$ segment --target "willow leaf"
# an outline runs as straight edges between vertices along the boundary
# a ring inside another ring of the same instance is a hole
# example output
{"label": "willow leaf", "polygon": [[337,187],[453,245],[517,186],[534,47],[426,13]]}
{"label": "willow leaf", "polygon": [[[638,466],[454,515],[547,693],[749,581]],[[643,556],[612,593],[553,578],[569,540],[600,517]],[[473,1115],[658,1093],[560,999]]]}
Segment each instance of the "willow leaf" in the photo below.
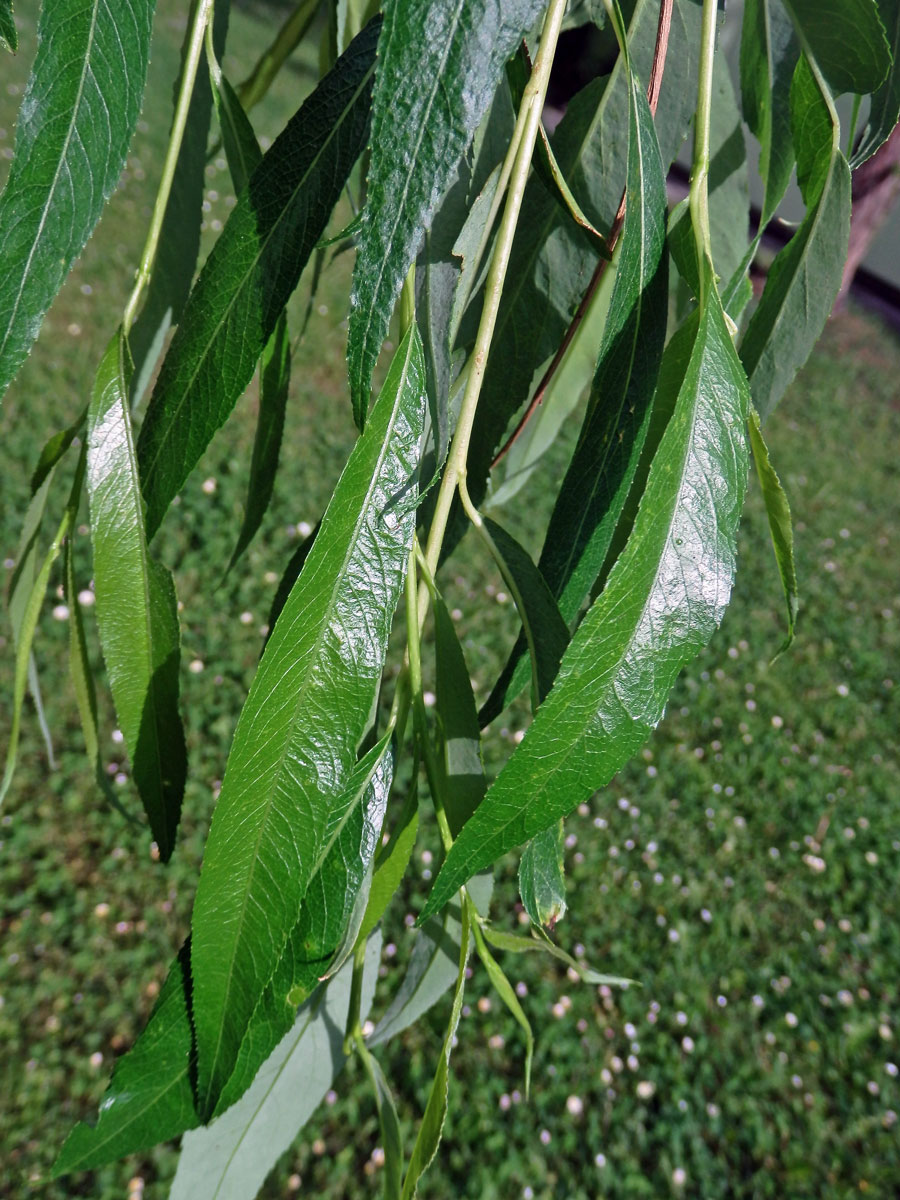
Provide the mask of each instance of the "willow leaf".
{"label": "willow leaf", "polygon": [[372,104],[372,140],[365,215],[355,264],[348,343],[348,357],[354,418],[361,428],[365,422],[373,370],[400,290],[440,200],[450,183],[459,160],[492,100],[505,63],[541,12],[542,0],[508,0],[500,6],[492,0],[426,0],[416,5],[393,0],[387,4],[380,41],[378,74]]}
{"label": "willow leaf", "polygon": [[369,429],[352,451],[306,563],[273,630],[239,720],[208,839],[194,911],[192,952],[200,1107],[210,1114],[232,1070],[256,1000],[274,970],[300,914],[301,900],[322,856],[335,805],[355,764],[357,749],[368,723],[382,669],[389,632],[412,540],[414,517],[390,509],[416,472],[424,406],[424,371],[420,341],[413,325],[394,356]]}
{"label": "willow leaf", "polygon": [[518,954],[540,952],[547,953],[573,970],[583,982],[597,986],[605,984],[627,988],[636,981],[623,977],[610,975],[597,972],[582,960],[576,959],[555,943],[551,939],[544,931],[535,929],[531,937],[510,934],[485,922],[481,927],[486,941],[501,951]]}
{"label": "willow leaf", "polygon": [[769,452],[763,437],[758,414],[751,406],[748,426],[750,446],[766,509],[773,548],[785,598],[787,614],[787,634],[778,652],[779,655],[785,652],[793,641],[796,620],[799,608],[799,595],[794,556],[792,520],[788,499],[782,484],[771,463]]}
{"label": "willow leaf", "polygon": [[53,1178],[72,1172],[102,1166],[127,1154],[148,1149],[198,1125],[190,1077],[192,1038],[188,1007],[190,990],[189,943],[185,943],[171,969],[145,1028],[134,1048],[117,1062],[95,1125],[81,1122],[70,1133],[54,1165]]}
{"label": "willow leaf", "polygon": [[[577,447],[563,481],[546,534],[539,567],[566,623],[573,622],[601,569],[634,477],[646,437],[665,336],[667,296],[667,259],[665,255],[667,201],[662,161],[650,111],[640,83],[632,76],[629,99],[628,199],[617,270],[589,403]],[[528,673],[524,639],[519,639],[509,663],[482,714],[483,721],[493,719],[526,684]]]}
{"label": "willow leaf", "polygon": [[[253,1200],[269,1172],[317,1108],[344,1065],[343,1040],[350,1000],[352,972],[349,963],[330,983],[322,998],[316,997],[299,1011],[296,1021],[260,1069],[252,1085],[240,1101],[205,1128],[194,1130],[184,1136],[177,1172],[169,1195],[172,1200]],[[380,934],[376,933],[367,946],[363,971],[360,1015],[365,1020],[373,999],[381,948]]]}
{"label": "willow leaf", "polygon": [[526,1039],[525,1088],[526,1100],[530,1094],[531,1072],[534,1048],[534,1037],[531,1027],[517,996],[505,973],[490,952],[478,923],[474,921],[473,928],[477,952],[494,989],[522,1030]]}
{"label": "willow leaf", "polygon": [[18,48],[18,36],[13,13],[12,0],[0,0],[0,40],[10,52],[15,53]]}
{"label": "willow leaf", "polygon": [[891,67],[890,48],[875,0],[785,0],[786,5],[830,87],[836,94],[847,91],[862,94],[874,93],[884,81]]}
{"label": "willow leaf", "polygon": [[138,442],[149,535],[154,534],[170,502],[252,378],[258,360],[314,246],[324,230],[349,173],[366,142],[378,22],[364,30],[286,126],[249,180],[195,285],[160,372]]}
{"label": "willow leaf", "polygon": [[453,621],[440,595],[433,596],[435,651],[435,711],[440,725],[442,757],[441,762],[443,800],[451,833],[455,836],[474,812],[484,795],[486,786],[481,755],[481,734],[470,677]]}
{"label": "willow leaf", "polygon": [[823,92],[804,58],[796,68],[791,93],[793,138],[796,152],[798,181],[807,207],[806,217],[770,267],[765,289],[740,344],[740,355],[751,384],[753,401],[763,421],[771,412],[818,340],[840,287],[848,243],[851,195],[850,171],[839,144],[839,126],[830,97]]}
{"label": "willow leaf", "polygon": [[360,760],[333,808],[333,822],[325,837],[326,849],[303,898],[299,916],[278,963],[257,1002],[238,1052],[235,1068],[220,1097],[216,1116],[236,1102],[254,1080],[257,1070],[292,1025],[297,1006],[309,998],[324,977],[338,971],[337,954],[346,942],[352,950],[361,921],[350,931],[365,881],[369,876],[384,817],[393,775],[393,759],[389,734]]}
{"label": "willow leaf", "polygon": [[799,46],[790,20],[780,0],[745,0],[740,55],[740,73],[743,116],[760,145],[759,170],[765,189],[759,227],[763,229],[772,217],[789,183],[794,161],[789,108],[790,87],[799,52]]}
{"label": "willow leaf", "polygon": [[396,1108],[391,1090],[378,1061],[370,1052],[363,1042],[358,1047],[374,1093],[378,1115],[382,1146],[384,1153],[384,1173],[382,1193],[384,1200],[400,1200],[403,1168],[402,1138]]}
{"label": "willow leaf", "polygon": [[892,64],[886,79],[872,96],[867,123],[857,145],[853,151],[850,165],[854,169],[872,155],[887,139],[900,119],[900,0],[878,0],[879,13],[885,26],[891,50]]}
{"label": "willow leaf", "polygon": [[[142,398],[154,372],[168,332],[180,319],[191,288],[200,249],[206,158],[212,103],[209,80],[199,71],[195,80],[174,174],[160,232],[150,281],[142,307],[129,334],[129,346],[134,366],[131,384],[132,405]],[[223,53],[228,28],[230,0],[216,0],[213,11],[212,40],[216,53]],[[188,19],[181,51],[181,69],[173,84],[173,118],[180,91],[181,78],[192,36],[192,21]]]}
{"label": "willow leaf", "polygon": [[564,836],[564,826],[561,820],[534,837],[525,848],[520,861],[518,873],[519,894],[526,912],[535,925],[553,928],[566,913],[566,899],[563,854]]}
{"label": "willow leaf", "polygon": [[17,121],[15,155],[0,203],[0,394],[4,393],[37,336],[44,315],[95,227],[104,205],[118,181],[140,112],[149,58],[151,25],[155,6],[153,0],[137,0],[125,6],[111,6],[101,0],[64,0],[42,8],[38,29],[38,50]]}
{"label": "willow leaf", "polygon": [[396,892],[407,870],[418,832],[418,808],[416,791],[413,784],[413,791],[401,817],[399,826],[392,835],[383,859],[377,859],[365,914],[358,937],[367,938],[383,915]]}
{"label": "willow leaf", "polygon": [[121,329],[112,337],[98,369],[88,415],[87,474],[98,629],[116,712],[131,762],[131,770],[163,862],[173,851],[187,769],[184,734],[178,710],[178,682],[180,639],[173,580],[170,572],[150,555],[146,537],[128,401],[127,349]]}
{"label": "willow leaf", "polygon": [[222,72],[217,60],[210,54],[209,63],[215,109],[222,137],[223,146],[233,185],[237,194],[243,191],[262,158],[262,152],[252,126],[239,98]]}
{"label": "willow leaf", "polygon": [[[736,532],[746,484],[748,458],[743,432],[748,400],[746,382],[732,345],[718,297],[713,290],[710,299],[666,349],[678,364],[685,360],[683,342],[690,348],[685,371],[668,372],[664,361],[659,389],[672,388],[676,397],[673,414],[657,449],[631,534],[602,592],[579,627],[565,655],[556,682],[527,733],[451,849],[423,911],[423,919],[435,913],[474,872],[551,825],[604,784],[642,744],[661,717],[669,690],[681,668],[709,639],[721,619],[729,597],[734,569]],[[669,399],[660,395],[656,404],[666,407]]]}

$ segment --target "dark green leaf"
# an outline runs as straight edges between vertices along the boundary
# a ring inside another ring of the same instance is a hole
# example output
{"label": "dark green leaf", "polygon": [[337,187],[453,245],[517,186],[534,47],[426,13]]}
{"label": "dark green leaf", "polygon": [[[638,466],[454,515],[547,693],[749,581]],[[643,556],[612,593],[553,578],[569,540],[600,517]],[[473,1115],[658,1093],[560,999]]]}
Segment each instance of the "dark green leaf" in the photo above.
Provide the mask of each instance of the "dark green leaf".
{"label": "dark green leaf", "polygon": [[839,129],[830,109],[831,99],[823,94],[804,58],[796,68],[791,94],[792,122],[800,182],[808,212],[786,247],[776,257],[769,272],[766,287],[740,345],[741,358],[749,379],[754,403],[763,421],[771,412],[818,340],[840,286],[849,238],[851,187],[849,167],[839,147]]}
{"label": "dark green leaf", "polygon": [[147,1149],[198,1125],[190,1079],[192,1044],[188,1002],[190,992],[189,945],[187,941],[173,964],[146,1027],[133,1049],[117,1062],[110,1085],[102,1101],[96,1126],[81,1122],[71,1131],[53,1167],[53,1177],[112,1162],[127,1154]]}
{"label": "dark green leaf", "polygon": [[237,195],[244,190],[262,158],[262,153],[253,128],[239,99],[214,58],[209,63],[214,102],[225,154],[235,191]]}
{"label": "dark green leaf", "polygon": [[[343,1041],[351,990],[351,969],[348,963],[323,992],[300,1010],[293,1025],[259,1071],[251,1087],[240,1101],[207,1127],[186,1133],[174,1182],[168,1196],[175,1200],[253,1200],[271,1169],[291,1144],[324,1097],[344,1065]],[[376,933],[367,945],[363,977],[360,1016],[366,1018],[373,999],[381,948],[380,934]]]}
{"label": "dark green leaf", "polygon": [[424,405],[424,373],[420,341],[413,325],[394,357],[368,430],[352,452],[305,565],[268,642],[237,727],[207,845],[193,916],[192,970],[194,983],[200,1107],[209,1114],[231,1072],[256,1000],[268,980],[299,917],[302,898],[327,846],[325,840],[371,713],[412,538],[414,517],[390,509],[416,473]]}
{"label": "dark green leaf", "polygon": [[87,406],[75,421],[67,428],[52,435],[43,448],[31,478],[31,492],[33,498],[42,486],[44,482],[76,438],[83,434],[87,415]]}
{"label": "dark green leaf", "polygon": [[18,37],[13,14],[12,0],[0,0],[0,40],[10,52],[15,53],[18,48]]}
{"label": "dark green leaf", "polygon": [[[664,255],[667,204],[663,166],[646,97],[636,78],[630,90],[628,198],[616,276],[595,377],[580,440],[564,479],[548,527],[539,566],[565,622],[573,622],[600,571],[634,477],[647,434],[654,391],[665,339],[667,294],[667,259]],[[483,722],[494,718],[526,684],[528,669],[521,638],[482,715]]]}
{"label": "dark green leaf", "polygon": [[748,425],[751,450],[765,504],[775,557],[784,593],[787,612],[787,635],[778,652],[779,656],[787,650],[793,641],[795,625],[799,606],[799,594],[794,557],[792,520],[789,503],[782,484],[771,463],[768,449],[763,437],[758,414],[751,406]]}
{"label": "dark green leaf", "polygon": [[885,81],[872,96],[867,124],[852,154],[850,166],[854,169],[873,154],[887,140],[900,118],[900,0],[878,0],[878,8],[887,33],[891,49],[892,65]]}
{"label": "dark green leaf", "polygon": [[230,570],[254,537],[268,508],[272,496],[282,440],[290,381],[291,351],[286,314],[282,313],[271,338],[264,349],[260,363],[259,408],[251,463],[245,514],[238,540],[229,563]]}
{"label": "dark green leaf", "polygon": [[743,116],[760,145],[759,172],[764,184],[765,192],[760,219],[760,228],[764,228],[772,217],[789,183],[794,160],[790,123],[790,86],[799,53],[799,46],[790,21],[780,0],[745,0],[740,55],[740,67]]}
{"label": "dark green leaf", "polygon": [[533,838],[524,849],[520,862],[518,876],[519,894],[526,911],[535,925],[553,927],[566,913],[565,882],[563,858],[564,826],[562,819]]}
{"label": "dark green leaf", "polygon": [[508,0],[501,6],[490,0],[429,0],[415,5],[393,0],[387,5],[379,46],[379,65],[372,105],[372,140],[365,215],[355,264],[348,346],[348,358],[354,419],[361,428],[365,422],[373,371],[397,297],[438,204],[451,181],[458,162],[492,100],[505,63],[542,10],[542,0]]}
{"label": "dark green leaf", "polygon": [[481,734],[470,676],[453,622],[440,595],[433,596],[436,668],[435,709],[440,727],[442,786],[444,805],[451,833],[456,836],[483,798],[486,786],[481,756]]}
{"label": "dark green leaf", "polygon": [[364,882],[369,878],[374,855],[379,839],[393,774],[390,734],[364,756],[351,774],[343,793],[333,806],[333,819],[325,838],[327,848],[303,898],[299,916],[281,956],[256,1005],[238,1051],[236,1066],[219,1099],[216,1116],[235,1103],[251,1084],[258,1069],[293,1023],[296,1006],[309,998],[326,975],[332,974],[343,964],[336,957],[346,943],[351,951],[360,929],[362,912],[354,923],[360,900],[365,904]]}
{"label": "dark green leaf", "polygon": [[265,156],[242,193],[193,290],[161,370],[138,442],[149,535],[154,534],[169,504],[246,387],[305,264],[328,221],[350,171],[365,144],[378,22],[365,30],[301,107]]}
{"label": "dark green leaf", "polygon": [[837,93],[848,91],[863,94],[875,92],[884,81],[891,66],[890,48],[875,0],[784,0],[831,89]]}
{"label": "dark green leaf", "polygon": [[173,851],[187,769],[184,735],[178,709],[178,682],[180,638],[172,573],[150,556],[146,538],[128,402],[127,350],[121,328],[112,338],[99,367],[88,414],[87,473],[98,628],[117,717],[129,752],[131,769],[163,861],[167,861]]}
{"label": "dark green leaf", "polygon": [[60,0],[42,7],[38,31],[38,51],[18,118],[15,156],[0,204],[0,394],[4,393],[36,338],[44,315],[97,222],[105,202],[117,184],[140,112],[149,56],[154,0],[137,0],[122,8],[93,0]]}
{"label": "dark green leaf", "polygon": [[[212,105],[209,81],[201,70],[196,76],[171,188],[164,215],[150,281],[141,310],[129,334],[129,346],[134,366],[131,388],[132,406],[142,397],[153,375],[168,332],[180,319],[191,288],[200,248],[203,197],[205,181],[206,152]],[[212,37],[216,53],[222,54],[227,34],[230,0],[216,0],[213,16]],[[181,52],[182,72],[192,36],[192,20],[188,20]],[[173,111],[177,103],[181,81],[180,73],[173,86]],[[194,12],[196,1],[189,8]]]}
{"label": "dark green leaf", "polygon": [[[660,378],[659,392],[669,389],[676,395],[674,411],[657,450],[630,537],[601,594],[581,624],[564,657],[557,681],[525,736],[451,849],[422,914],[428,918],[476,871],[543,830],[605,784],[645,740],[662,715],[668,693],[681,667],[707,642],[723,615],[733,579],[736,531],[746,485],[747,457],[744,435],[747,405],[746,381],[734,351],[715,290],[707,304],[669,344]],[[684,342],[690,351],[685,372],[666,369],[668,359],[680,365],[686,357]],[[661,394],[656,404],[665,409],[671,401]]]}

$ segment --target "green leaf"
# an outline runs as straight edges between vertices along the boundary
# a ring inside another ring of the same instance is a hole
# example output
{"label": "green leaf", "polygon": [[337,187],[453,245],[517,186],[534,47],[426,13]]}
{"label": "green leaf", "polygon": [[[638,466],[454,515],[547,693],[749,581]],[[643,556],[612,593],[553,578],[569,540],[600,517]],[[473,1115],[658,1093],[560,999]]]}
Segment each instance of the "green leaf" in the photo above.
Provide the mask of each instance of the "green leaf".
{"label": "green leaf", "polygon": [[800,33],[834,93],[849,91],[862,94],[874,93],[884,81],[891,67],[890,48],[875,0],[784,0]]}
{"label": "green leaf", "polygon": [[31,493],[34,498],[56,466],[76,438],[82,436],[86,420],[88,410],[86,406],[77,419],[67,428],[51,436],[43,448],[31,478]]}
{"label": "green leaf", "polygon": [[854,169],[872,155],[887,139],[900,119],[900,0],[878,0],[878,9],[887,32],[891,50],[892,66],[884,82],[872,95],[867,124],[852,154],[850,165]]}
{"label": "green leaf", "polygon": [[776,562],[784,591],[787,613],[787,635],[776,656],[785,652],[793,642],[796,619],[799,608],[799,594],[794,557],[792,520],[789,503],[782,484],[771,463],[768,449],[763,437],[758,414],[751,405],[748,425],[750,446],[765,505]]}
{"label": "green leaf", "polygon": [[355,763],[358,746],[368,723],[385,657],[386,645],[412,542],[414,515],[390,510],[416,473],[424,405],[424,372],[420,341],[413,325],[397,351],[376,406],[371,427],[352,452],[303,569],[268,642],[237,727],[207,845],[194,911],[192,957],[198,1061],[198,1089],[201,1111],[211,1113],[231,1072],[256,1000],[271,975],[299,915],[302,898],[322,856],[334,806]]}
{"label": "green leaf", "polygon": [[378,73],[372,103],[372,135],[366,206],[354,272],[348,344],[348,359],[354,420],[362,428],[368,407],[372,374],[401,285],[415,259],[438,204],[450,184],[456,165],[490,104],[505,63],[542,10],[541,0],[508,0],[501,6],[490,0],[429,0],[415,5],[393,0],[387,4],[380,41]]}
{"label": "green leaf", "polygon": [[[388,1008],[367,1040],[367,1045],[373,1047],[385,1043],[411,1026],[445,994],[457,978],[459,953],[461,942],[461,916],[458,900],[452,900],[438,917],[429,920],[413,934],[415,939],[405,975]],[[492,888],[492,876],[480,875],[471,880],[467,888],[469,897],[483,916],[487,914]]]}
{"label": "green leaf", "polygon": [[146,538],[128,401],[127,348],[120,328],[111,339],[98,369],[88,415],[87,474],[98,629],[116,713],[130,757],[132,773],[163,861],[167,861],[173,852],[187,768],[184,735],[178,709],[178,682],[180,638],[172,573],[150,556]]}
{"label": "green leaf", "polygon": [[533,838],[525,848],[521,857],[518,874],[519,893],[526,912],[535,925],[553,927],[565,915],[566,909],[564,865],[563,860],[564,826],[561,820]]}
{"label": "green leaf", "polygon": [[477,920],[473,925],[477,953],[487,972],[490,982],[501,999],[524,1033],[526,1040],[525,1090],[526,1100],[530,1093],[531,1070],[534,1050],[534,1036],[529,1022],[514,990],[507,977],[489,950]]}
{"label": "green leaf", "polygon": [[4,393],[37,336],[44,315],[97,222],[105,202],[117,184],[140,112],[149,56],[154,0],[138,0],[121,9],[96,0],[59,0],[42,8],[38,31],[38,50],[17,121],[15,157],[0,202],[0,394]]}
{"label": "green leaf", "polygon": [[[589,404],[576,450],[565,476],[547,530],[539,566],[565,622],[572,624],[600,571],[634,477],[647,434],[665,338],[667,295],[667,259],[664,254],[667,204],[663,166],[647,100],[638,81],[633,78],[630,93],[628,199],[615,280]],[[494,718],[520,691],[528,677],[521,638],[482,714],[483,722]]]}
{"label": "green leaf", "polygon": [[365,145],[378,25],[376,21],[361,34],[287,125],[250,178],[195,285],[159,375],[138,443],[149,536],[154,535],[170,502],[252,378],[258,360],[314,246],[324,230],[349,173]]}
{"label": "green leaf", "polygon": [[0,40],[10,52],[15,53],[18,48],[18,37],[13,14],[12,0],[0,0]]}
{"label": "green leaf", "polygon": [[[200,248],[207,145],[212,107],[211,88],[202,71],[196,76],[171,188],[166,206],[149,284],[142,307],[129,333],[129,346],[134,367],[131,383],[132,407],[142,398],[152,378],[168,332],[180,319],[191,288]],[[212,40],[216,53],[223,53],[228,27],[230,0],[217,0],[213,9]],[[173,85],[173,118],[180,90],[181,78],[192,35],[192,21],[188,19],[181,51],[181,70]]]}
{"label": "green leaf", "polygon": [[403,1162],[402,1138],[396,1108],[390,1087],[378,1062],[367,1048],[364,1042],[360,1041],[357,1046],[371,1083],[376,1101],[384,1160],[383,1197],[387,1200],[400,1200],[402,1182]]}
{"label": "green leaf", "polygon": [[470,946],[470,901],[464,898],[462,902],[461,925],[461,940],[458,969],[450,1018],[426,1106],[413,1149],[402,1190],[402,1200],[409,1200],[416,1195],[419,1180],[434,1158],[440,1142],[447,1111],[449,1083],[449,1061],[462,1008]]}
{"label": "green leaf", "polygon": [[481,756],[481,734],[470,676],[453,621],[440,595],[436,594],[433,599],[436,670],[435,683],[435,710],[440,728],[442,788],[445,809],[451,833],[456,836],[477,807],[485,793],[486,784]]}
{"label": "green leaf", "polygon": [[401,816],[399,825],[392,835],[383,859],[377,860],[365,914],[358,936],[362,939],[367,938],[383,915],[396,892],[405,874],[415,843],[418,831],[418,809],[416,793],[412,792],[409,803]]}
{"label": "green leaf", "polygon": [[746,382],[732,345],[718,297],[713,290],[709,302],[668,345],[655,404],[664,410],[675,396],[674,411],[657,450],[630,537],[601,594],[584,619],[564,656],[557,681],[530,728],[450,851],[420,918],[432,916],[470,875],[548,827],[609,780],[646,739],[662,715],[669,690],[682,666],[704,646],[721,620],[730,592],[734,569],[736,532],[746,484],[747,450],[742,436],[748,402]]}
{"label": "green leaf", "polygon": [[146,1026],[135,1046],[116,1063],[110,1085],[101,1103],[96,1125],[80,1122],[69,1135],[53,1167],[53,1177],[113,1162],[129,1153],[148,1149],[198,1125],[190,1077],[192,1049],[188,1001],[190,990],[189,941],[184,944],[168,976]]}
{"label": "green leaf", "polygon": [[600,973],[589,967],[584,961],[574,958],[550,939],[543,929],[534,929],[530,938],[507,933],[484,922],[481,927],[485,938],[491,945],[502,951],[513,953],[543,952],[548,953],[576,972],[584,983],[597,986],[603,985],[628,987],[636,982],[627,978]]}
{"label": "green leaf", "polygon": [[[490,464],[511,419],[529,395],[536,370],[557,350],[599,260],[595,242],[565,216],[539,180],[532,181],[526,190],[478,408],[467,466],[468,488],[476,505],[482,503]],[[607,232],[617,212],[628,171],[628,142],[621,135],[629,120],[630,87],[621,56],[608,79],[594,81],[573,98],[551,141],[560,167],[586,215],[599,230]],[[674,159],[694,111],[701,8],[690,0],[675,0],[667,60],[655,126],[664,168]],[[647,80],[653,58],[659,11],[657,0],[637,0],[629,26],[629,49],[636,78]]]}
{"label": "green leaf", "polygon": [[286,315],[282,311],[274,333],[264,349],[260,363],[259,408],[251,462],[244,518],[237,542],[229,563],[229,570],[233,567],[257,532],[270,503],[273,492],[283,434],[290,381],[291,347]]}
{"label": "green leaf", "polygon": [[309,998],[325,977],[336,972],[352,948],[359,934],[366,898],[364,883],[369,879],[375,851],[378,844],[393,775],[393,758],[389,733],[356,765],[332,810],[333,821],[325,837],[327,848],[303,898],[299,918],[290,934],[283,953],[256,1004],[238,1052],[236,1065],[217,1103],[216,1116],[238,1100],[252,1082],[260,1066],[293,1023],[296,1006]]}
{"label": "green leaf", "polygon": [[745,0],[740,53],[740,71],[743,117],[760,144],[759,170],[765,189],[760,219],[761,230],[770,221],[789,183],[794,162],[789,103],[791,81],[799,53],[799,46],[790,20],[780,0]]}
{"label": "green leaf", "polygon": [[253,128],[239,98],[222,72],[217,60],[208,53],[213,98],[227,163],[236,194],[244,190],[263,156]]}
{"label": "green leaf", "polygon": [[[301,1009],[294,1024],[258,1072],[252,1086],[240,1101],[207,1127],[190,1132],[184,1137],[177,1171],[169,1196],[176,1200],[253,1200],[268,1174],[319,1105],[344,1065],[343,1041],[351,990],[351,967],[348,963],[323,993]],[[373,999],[381,948],[381,937],[376,932],[366,948],[360,1015],[366,1018]]]}
{"label": "green leaf", "polygon": [[740,345],[740,356],[750,381],[753,401],[763,421],[772,411],[819,338],[840,286],[848,246],[851,194],[850,170],[839,146],[839,127],[829,99],[816,81],[805,59],[801,59],[796,69],[791,94],[793,128],[798,177],[807,207],[805,218],[788,243],[776,257],[769,272],[763,296],[753,314]]}

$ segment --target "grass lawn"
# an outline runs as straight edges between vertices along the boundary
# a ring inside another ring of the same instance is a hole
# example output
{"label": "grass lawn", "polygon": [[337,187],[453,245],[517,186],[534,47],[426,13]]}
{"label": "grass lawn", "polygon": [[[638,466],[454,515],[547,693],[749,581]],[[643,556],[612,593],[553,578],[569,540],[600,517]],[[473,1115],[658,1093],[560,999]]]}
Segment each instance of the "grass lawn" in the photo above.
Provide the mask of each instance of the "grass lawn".
{"label": "grass lawn", "polygon": [[[428,1200],[678,1197],[890,1197],[900,1187],[900,1001],[898,704],[900,657],[898,337],[872,319],[852,310],[840,317],[768,426],[770,449],[793,503],[803,605],[797,642],[784,659],[768,664],[782,637],[781,597],[758,490],[750,486],[734,604],[712,644],[679,681],[663,723],[641,756],[567,822],[569,913],[557,929],[560,942],[596,967],[640,981],[626,992],[586,987],[535,955],[504,961],[538,1037],[531,1097],[524,1101],[522,1037],[475,966],[454,1060],[445,1142],[419,1193]],[[167,519],[158,550],[176,570],[183,624],[183,693],[191,766],[180,845],[167,869],[152,860],[146,830],[105,807],[89,777],[65,664],[67,621],[54,586],[36,648],[57,763],[51,771],[32,710],[27,711],[17,781],[0,820],[3,945],[0,960],[0,1197],[165,1197],[177,1153],[171,1145],[107,1168],[49,1184],[46,1173],[72,1121],[93,1115],[114,1061],[139,1033],[187,927],[203,842],[235,721],[254,668],[276,582],[298,541],[319,516],[354,437],[342,372],[349,255],[327,273],[295,364],[282,470],[266,526],[233,573],[218,580],[239,526],[255,409],[252,388]],[[46,323],[39,344],[0,410],[0,558],[9,577],[29,474],[44,436],[78,412],[127,291],[159,162],[185,6],[162,3],[145,118],[119,192]],[[352,1061],[332,1094],[267,1182],[264,1196],[374,1197],[380,1191],[377,1120],[361,1068]],[[489,687],[515,632],[514,614],[491,567],[470,538],[446,568],[443,583],[482,696]],[[449,1005],[447,998],[419,1027],[378,1053],[395,1089],[408,1148],[422,1108]],[[409,886],[388,913],[378,1010],[387,1005],[412,944],[405,918],[422,904],[437,840],[427,822]],[[561,448],[502,518],[532,545],[559,473]],[[4,59],[7,83],[0,101],[0,155],[12,144],[12,118],[34,41],[25,29],[18,59]],[[271,35],[258,12],[239,9],[233,15],[236,79]],[[259,130],[271,138],[311,81],[301,63],[259,115]],[[107,702],[103,753],[125,808],[137,808]],[[501,927],[518,928],[514,857],[498,869],[493,914]],[[485,759],[495,766],[525,720],[519,708],[490,731]],[[209,223],[228,217],[228,176],[216,160],[209,167]],[[13,655],[0,631],[0,728],[8,728]],[[83,589],[91,577],[85,526],[74,541]],[[301,283],[293,322],[306,303]]]}

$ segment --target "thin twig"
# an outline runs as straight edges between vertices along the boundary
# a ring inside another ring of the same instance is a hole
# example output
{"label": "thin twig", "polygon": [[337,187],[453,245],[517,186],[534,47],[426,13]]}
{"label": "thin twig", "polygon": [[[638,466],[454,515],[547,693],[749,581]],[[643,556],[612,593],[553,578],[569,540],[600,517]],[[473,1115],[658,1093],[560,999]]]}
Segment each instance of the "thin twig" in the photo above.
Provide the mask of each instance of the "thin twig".
{"label": "thin twig", "polygon": [[[492,471],[510,450],[541,403],[581,324],[606,270],[608,260],[600,259],[569,326],[554,356],[541,379],[526,409],[512,432],[495,456],[491,464]],[[654,54],[648,90],[648,101],[652,116],[656,113],[665,64],[672,19],[673,0],[661,0]],[[627,192],[623,189],[620,204],[607,236],[607,245],[611,255],[615,247],[624,221]]]}

